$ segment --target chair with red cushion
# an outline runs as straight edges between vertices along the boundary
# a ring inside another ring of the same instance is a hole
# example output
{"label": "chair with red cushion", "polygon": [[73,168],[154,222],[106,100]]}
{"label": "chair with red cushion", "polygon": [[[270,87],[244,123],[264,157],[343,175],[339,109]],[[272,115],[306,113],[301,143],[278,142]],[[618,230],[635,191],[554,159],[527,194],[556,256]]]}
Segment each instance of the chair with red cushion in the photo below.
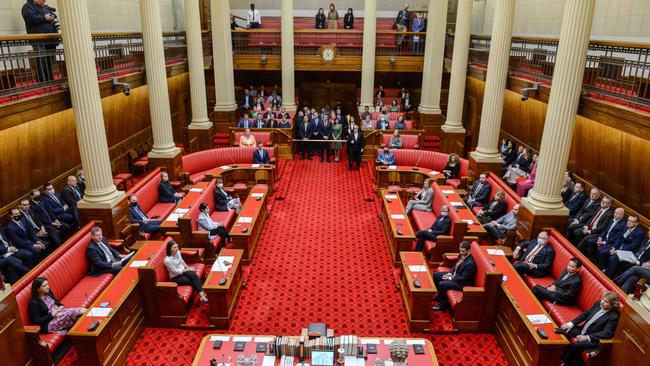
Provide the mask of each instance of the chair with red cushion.
{"label": "chair with red cushion", "polygon": [[[257,143],[262,142],[265,146],[269,147],[273,146],[273,135],[271,132],[253,131],[252,130],[251,135],[254,136]],[[240,137],[243,135],[243,131],[233,131],[232,136],[233,134],[233,138],[232,145],[235,146],[239,146]]]}
{"label": "chair with red cushion", "polygon": [[[420,142],[421,134],[414,134],[416,135],[408,134],[400,134],[402,141],[402,149],[419,149],[421,145]],[[390,146],[390,141],[393,135],[392,133],[382,133],[382,144],[380,145],[386,146]]]}

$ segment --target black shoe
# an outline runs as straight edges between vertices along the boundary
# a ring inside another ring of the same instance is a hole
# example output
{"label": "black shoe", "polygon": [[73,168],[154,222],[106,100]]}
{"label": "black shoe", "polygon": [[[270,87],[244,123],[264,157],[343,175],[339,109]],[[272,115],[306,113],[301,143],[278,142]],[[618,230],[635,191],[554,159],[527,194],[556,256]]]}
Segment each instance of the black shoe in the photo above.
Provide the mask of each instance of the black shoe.
{"label": "black shoe", "polygon": [[445,307],[445,306],[441,304],[439,305],[434,305],[430,308],[434,311],[440,311],[446,308]]}

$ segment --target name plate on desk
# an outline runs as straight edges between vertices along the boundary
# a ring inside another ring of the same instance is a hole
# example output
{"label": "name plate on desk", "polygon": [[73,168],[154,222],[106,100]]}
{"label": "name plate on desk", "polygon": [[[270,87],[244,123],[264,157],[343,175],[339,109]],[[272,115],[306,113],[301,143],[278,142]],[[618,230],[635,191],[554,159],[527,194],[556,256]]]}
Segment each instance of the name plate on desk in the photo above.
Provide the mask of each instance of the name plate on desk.
{"label": "name plate on desk", "polygon": [[252,223],[252,217],[239,217],[237,222],[240,223]]}
{"label": "name plate on desk", "polygon": [[387,199],[398,199],[398,196],[396,195],[386,194],[388,195],[383,196]]}
{"label": "name plate on desk", "polygon": [[92,307],[89,311],[87,315],[87,316],[96,317],[108,317],[113,309],[111,308]]}
{"label": "name plate on desk", "polygon": [[254,168],[259,168],[260,166],[260,164],[252,164],[251,167]]}
{"label": "name plate on desk", "polygon": [[390,215],[391,219],[405,219],[405,216],[401,214],[392,214]]}
{"label": "name plate on desk", "polygon": [[190,188],[189,191],[192,192],[196,192],[200,193],[204,191],[203,190],[202,188]]}

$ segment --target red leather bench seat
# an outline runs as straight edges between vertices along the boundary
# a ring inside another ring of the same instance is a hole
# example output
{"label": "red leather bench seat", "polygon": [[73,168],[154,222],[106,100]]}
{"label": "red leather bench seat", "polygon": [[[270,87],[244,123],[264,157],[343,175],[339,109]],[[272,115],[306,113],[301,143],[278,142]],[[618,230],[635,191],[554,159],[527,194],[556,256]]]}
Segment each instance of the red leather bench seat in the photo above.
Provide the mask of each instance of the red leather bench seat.
{"label": "red leather bench seat", "polygon": [[[254,148],[238,147],[231,147],[227,148],[220,148],[201,151],[195,153],[184,155],[182,158],[183,169],[189,176],[189,180],[193,183],[199,182],[205,178],[205,172],[211,169],[224,165],[229,165],[243,163],[252,163]],[[265,147],[271,161],[274,161],[276,154],[276,148]]]}
{"label": "red leather bench seat", "polygon": [[158,188],[160,181],[161,168],[156,168],[150,173],[135,185],[127,192],[127,196],[133,194],[137,196],[139,204],[144,212],[150,217],[158,216],[162,219],[168,216],[172,212],[176,205],[172,203],[159,203]]}
{"label": "red leather bench seat", "polygon": [[[420,149],[419,140],[420,135],[413,135],[401,134],[402,144],[402,149]],[[389,146],[391,139],[393,135],[392,133],[383,133],[382,136],[382,145]]]}
{"label": "red leather bench seat", "polygon": [[[406,117],[404,113],[405,112],[387,112],[388,118],[390,122],[396,122],[399,117],[400,116],[404,116],[404,117],[406,121]],[[371,119],[375,121],[377,121],[379,118],[380,113],[376,112],[371,112]],[[396,92],[399,93],[399,89],[394,89],[398,91]],[[399,101],[398,99],[398,103],[399,105]],[[394,99],[396,98],[391,98]],[[387,105],[388,107],[388,102]]]}
{"label": "red leather bench seat", "polygon": [[[487,273],[495,271],[489,260],[479,248],[478,243],[472,242],[470,250],[477,267],[476,276],[474,280],[474,286],[466,286],[464,289],[468,290],[481,289],[485,287],[485,282]],[[463,291],[450,290],[446,293],[452,310],[455,310],[458,303],[462,302],[463,298]]]}
{"label": "red leather bench seat", "polygon": [[[255,141],[258,143],[261,142],[266,146],[272,146],[273,144],[270,132],[261,132],[251,131],[251,135],[255,137]],[[240,138],[243,134],[244,133],[240,131],[237,131],[233,132],[234,136],[233,145],[238,146],[239,144]]]}
{"label": "red leather bench seat", "polygon": [[[507,207],[506,212],[510,212],[515,205],[520,203],[521,198],[504,182],[495,174],[493,172],[489,172],[488,177],[488,183],[491,187],[490,200],[492,200],[497,191],[503,190],[505,194],[505,200]],[[475,215],[484,206],[476,206],[471,209]]]}
{"label": "red leather bench seat", "polygon": [[[443,205],[447,204],[443,198],[443,195],[438,185],[434,183],[432,187],[434,191],[434,196],[432,202],[432,212],[421,211],[415,210],[411,211],[412,219],[417,231],[426,230],[434,223]],[[454,223],[461,220],[460,219],[454,209],[449,209],[449,217],[451,222],[450,235],[453,231]],[[432,249],[436,247],[436,243],[432,241],[425,241],[424,250],[427,256],[430,256]]]}
{"label": "red leather bench seat", "polygon": [[[467,177],[468,171],[468,160],[466,159],[460,158],[459,161],[460,162],[459,177]],[[457,189],[461,186],[462,182],[463,181],[459,178],[455,178],[451,179],[447,179],[446,182],[447,185],[450,185],[456,189]],[[443,170],[446,165],[446,161],[445,163],[442,168]]]}
{"label": "red leather bench seat", "polygon": [[[170,280],[168,271],[164,263],[166,252],[165,246],[162,246],[160,250],[156,252],[147,265],[154,268],[156,276],[156,281],[159,283],[163,282],[174,283]],[[183,300],[186,305],[189,304],[193,291],[192,287],[188,285],[189,286],[177,286],[177,291],[179,295]],[[203,274],[205,270],[205,264],[196,262],[198,263],[187,263],[189,267],[196,270],[196,273],[199,278],[203,278]],[[159,300],[164,301],[164,298]]]}

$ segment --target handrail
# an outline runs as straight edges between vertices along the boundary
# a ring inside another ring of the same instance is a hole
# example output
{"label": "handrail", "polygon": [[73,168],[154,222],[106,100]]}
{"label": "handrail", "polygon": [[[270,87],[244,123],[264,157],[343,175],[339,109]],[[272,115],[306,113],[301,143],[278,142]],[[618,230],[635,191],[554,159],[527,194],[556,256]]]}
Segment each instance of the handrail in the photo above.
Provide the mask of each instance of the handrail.
{"label": "handrail", "polygon": [[[639,42],[621,41],[599,40],[590,40],[589,45],[598,45],[612,47],[618,47],[637,48],[650,49],[650,43]],[[513,36],[512,39],[514,41],[527,41],[550,42],[559,42],[559,38],[547,37],[525,36]],[[471,37],[473,39],[486,40],[491,40],[491,35],[482,35],[472,34]],[[452,37],[455,35],[452,33],[447,34]]]}
{"label": "handrail", "polygon": [[[62,33],[50,33],[48,34],[20,34],[0,35],[0,42],[5,41],[37,40],[56,39],[62,39]],[[140,36],[143,34],[140,32],[92,32],[90,36],[94,38],[115,37],[129,37]],[[168,31],[161,34],[164,36],[185,36],[185,31]]]}

